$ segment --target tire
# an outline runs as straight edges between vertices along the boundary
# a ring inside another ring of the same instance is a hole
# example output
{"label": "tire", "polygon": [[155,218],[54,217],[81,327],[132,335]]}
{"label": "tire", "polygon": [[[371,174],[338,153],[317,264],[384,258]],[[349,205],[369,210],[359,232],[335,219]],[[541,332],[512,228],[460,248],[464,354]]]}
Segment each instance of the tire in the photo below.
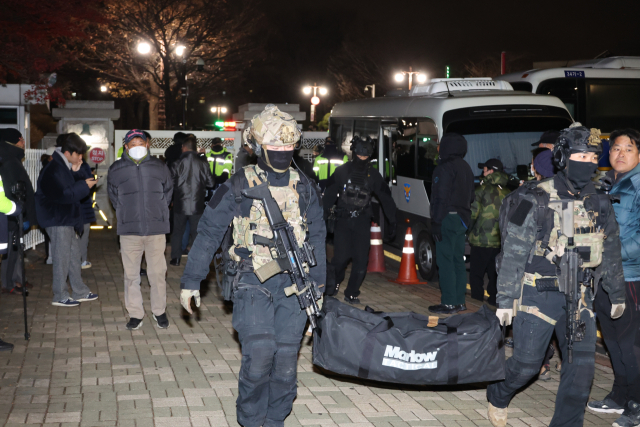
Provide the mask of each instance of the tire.
{"label": "tire", "polygon": [[437,277],[436,255],[435,244],[431,237],[425,230],[419,233],[417,240],[417,243],[415,247],[415,256],[421,278],[428,281],[433,280]]}

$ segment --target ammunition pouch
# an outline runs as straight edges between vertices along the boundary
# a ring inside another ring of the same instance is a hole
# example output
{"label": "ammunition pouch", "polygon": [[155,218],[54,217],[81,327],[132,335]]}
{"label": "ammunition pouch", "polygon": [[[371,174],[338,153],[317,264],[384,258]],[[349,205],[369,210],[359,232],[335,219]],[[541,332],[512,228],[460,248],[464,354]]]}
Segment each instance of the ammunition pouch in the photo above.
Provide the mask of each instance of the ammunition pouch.
{"label": "ammunition pouch", "polygon": [[243,259],[240,262],[230,259],[225,261],[225,268],[222,283],[222,289],[223,299],[226,301],[231,301],[234,293],[237,290],[239,281],[242,273],[253,272],[253,267],[251,261]]}
{"label": "ammunition pouch", "polygon": [[540,292],[557,291],[559,290],[557,282],[557,279],[553,278],[539,278],[535,280],[535,286],[537,291]]}

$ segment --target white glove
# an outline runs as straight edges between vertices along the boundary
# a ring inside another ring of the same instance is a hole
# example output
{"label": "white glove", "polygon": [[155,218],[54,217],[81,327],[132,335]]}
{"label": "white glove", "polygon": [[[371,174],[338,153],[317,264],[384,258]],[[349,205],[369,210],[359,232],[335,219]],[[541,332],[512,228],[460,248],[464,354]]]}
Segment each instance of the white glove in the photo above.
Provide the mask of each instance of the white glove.
{"label": "white glove", "polygon": [[623,303],[619,304],[614,304],[612,305],[611,314],[611,318],[613,319],[617,319],[622,316],[626,307],[626,303]]}
{"label": "white glove", "polygon": [[497,309],[496,314],[499,320],[501,326],[511,325],[513,316],[513,309]]}
{"label": "white glove", "polygon": [[188,313],[193,314],[191,307],[191,297],[193,297],[195,302],[196,307],[200,307],[201,298],[200,297],[200,290],[194,290],[182,289],[180,295],[180,299],[181,305],[185,308]]}

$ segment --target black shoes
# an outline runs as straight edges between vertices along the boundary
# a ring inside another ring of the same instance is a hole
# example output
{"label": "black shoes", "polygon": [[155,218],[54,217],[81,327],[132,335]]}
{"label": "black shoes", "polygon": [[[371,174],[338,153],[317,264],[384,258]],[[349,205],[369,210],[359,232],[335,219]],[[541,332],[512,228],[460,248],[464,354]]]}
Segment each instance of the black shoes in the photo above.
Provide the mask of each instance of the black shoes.
{"label": "black shoes", "polygon": [[141,267],[140,272],[140,276],[147,276],[147,271],[146,269],[142,269]]}
{"label": "black shoes", "polygon": [[181,256],[184,257],[188,257],[189,251],[190,250],[185,250],[183,251]]}
{"label": "black shoes", "polygon": [[157,326],[162,329],[164,329],[168,328],[169,324],[169,322],[167,318],[166,313],[162,313],[164,314],[158,316],[154,315],[153,316],[154,320],[157,322]]}
{"label": "black shoes", "polygon": [[640,425],[640,404],[639,404],[631,400],[626,404],[623,414],[611,425],[614,427],[635,427]]}
{"label": "black shoes", "polygon": [[12,351],[14,347],[14,345],[10,343],[5,342],[2,340],[0,340],[0,351]]}
{"label": "black shoes", "polygon": [[438,314],[453,314],[457,313],[461,311],[466,311],[467,309],[465,304],[458,305],[438,304],[439,305],[429,306],[428,309],[430,312]]}
{"label": "black shoes", "polygon": [[171,259],[170,261],[170,265],[175,266],[180,266],[181,261],[180,258],[175,258],[177,259]]}
{"label": "black shoes", "polygon": [[130,318],[129,322],[126,324],[126,328],[129,330],[136,330],[140,328],[143,324],[143,323],[142,319],[132,318]]}
{"label": "black shoes", "polygon": [[359,305],[360,303],[360,301],[358,297],[354,297],[346,296],[345,294],[344,301],[352,305]]}

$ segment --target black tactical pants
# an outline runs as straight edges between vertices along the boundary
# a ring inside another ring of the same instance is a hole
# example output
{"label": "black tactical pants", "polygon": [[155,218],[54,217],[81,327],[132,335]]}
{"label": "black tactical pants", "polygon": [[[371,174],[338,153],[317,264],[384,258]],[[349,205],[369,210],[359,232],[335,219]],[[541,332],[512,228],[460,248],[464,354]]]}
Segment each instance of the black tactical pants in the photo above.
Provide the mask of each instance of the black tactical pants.
{"label": "black tactical pants", "polygon": [[349,260],[353,261],[348,285],[344,292],[345,296],[352,297],[357,297],[360,293],[359,289],[366,276],[369,256],[370,244],[370,233],[371,221],[367,215],[362,215],[355,218],[338,218],[336,222],[334,234],[334,256],[332,260],[332,264],[335,269],[335,280],[338,285],[344,280]]}
{"label": "black tactical pants", "polygon": [[611,319],[611,304],[608,294],[601,289],[596,293],[595,306],[602,331],[604,341],[610,356],[614,372],[614,382],[612,390],[608,396],[620,405],[624,406],[630,400],[640,403],[640,306],[640,282],[626,282],[626,307],[622,316],[616,320]]}
{"label": "black tactical pants", "polygon": [[237,422],[245,427],[274,426],[284,426],[284,420],[291,411],[293,401],[297,393],[297,365],[298,353],[307,317],[301,310],[296,296],[286,297],[283,289],[291,284],[287,274],[278,274],[261,285],[254,273],[246,273],[241,277],[233,298],[234,304],[232,324],[238,334],[242,351],[242,359],[239,379],[237,405]]}
{"label": "black tactical pants", "polygon": [[500,248],[481,247],[472,245],[470,255],[470,280],[471,294],[472,298],[480,301],[484,301],[484,277],[486,272],[488,278],[487,293],[489,294],[488,303],[494,306],[496,305],[497,285],[497,275],[495,263],[495,257],[500,253]]}
{"label": "black tactical pants", "polygon": [[573,363],[569,363],[567,355],[565,296],[558,292],[538,292],[535,287],[524,285],[522,306],[537,307],[542,314],[551,318],[546,320],[536,315],[520,311],[513,320],[513,330],[514,348],[513,357],[507,360],[505,372],[506,376],[504,381],[488,385],[487,396],[490,403],[499,408],[506,408],[517,391],[527,385],[530,380],[538,374],[553,332],[555,329],[563,359],[560,383],[556,398],[554,415],[549,427],[579,427],[583,426],[585,407],[588,399],[595,368],[595,347],[596,337],[595,318],[591,310],[592,301],[590,290],[584,299],[589,307],[581,311],[581,318],[586,324],[585,338],[580,342],[575,342],[573,346]]}

